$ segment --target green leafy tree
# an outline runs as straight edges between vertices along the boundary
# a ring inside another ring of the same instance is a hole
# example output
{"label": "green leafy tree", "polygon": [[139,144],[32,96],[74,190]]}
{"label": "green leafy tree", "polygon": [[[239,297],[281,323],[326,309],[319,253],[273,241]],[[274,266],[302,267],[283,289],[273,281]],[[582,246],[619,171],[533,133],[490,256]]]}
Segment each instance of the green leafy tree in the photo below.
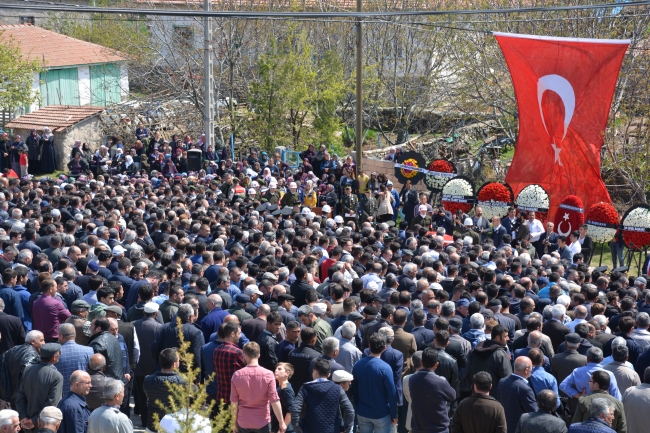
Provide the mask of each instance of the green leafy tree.
{"label": "green leafy tree", "polygon": [[[200,367],[194,366],[194,357],[190,349],[190,342],[184,339],[181,320],[177,317],[177,322],[179,343],[178,354],[181,366],[179,372],[185,384],[167,383],[170,393],[168,401],[164,402],[157,399],[156,404],[168,414],[176,414],[176,419],[178,423],[178,429],[173,433],[196,433],[198,429],[203,429],[209,422],[212,433],[218,433],[232,430],[232,418],[231,413],[222,402],[219,408],[218,415],[213,417],[212,410],[215,403],[208,401],[207,384],[214,379],[214,372],[204,383],[200,383]],[[160,419],[154,413],[154,423],[155,431],[163,431],[160,427]]]}
{"label": "green leafy tree", "polygon": [[[11,39],[5,39],[0,44],[0,108],[3,109],[11,110],[17,107],[30,106],[38,97],[37,93],[32,92],[32,85],[34,73],[40,72],[41,68],[38,61],[25,59],[22,54],[20,47]],[[3,39],[0,31],[0,40]]]}
{"label": "green leafy tree", "polygon": [[291,146],[295,149],[303,147],[310,142],[328,143],[337,139],[335,135],[340,126],[340,121],[335,112],[344,95],[345,87],[340,57],[331,49],[320,54],[314,51],[313,45],[309,43],[306,33],[290,31],[284,40],[271,43],[270,49],[259,58],[259,78],[251,84],[250,101],[254,109],[250,121],[250,129],[254,138],[268,150],[280,145]]}

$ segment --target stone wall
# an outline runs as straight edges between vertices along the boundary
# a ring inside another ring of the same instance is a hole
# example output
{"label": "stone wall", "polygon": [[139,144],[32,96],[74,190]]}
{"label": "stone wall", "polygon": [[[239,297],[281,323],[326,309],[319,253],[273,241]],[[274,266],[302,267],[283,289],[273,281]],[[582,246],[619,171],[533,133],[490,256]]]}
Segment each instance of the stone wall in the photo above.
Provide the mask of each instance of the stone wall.
{"label": "stone wall", "polygon": [[[378,174],[382,173],[388,177],[394,184],[397,191],[401,191],[402,185],[395,176],[394,162],[376,159],[363,156],[362,159],[362,167],[366,174],[370,175],[370,173],[375,172]],[[422,181],[415,185],[416,189],[424,191],[429,191]],[[356,152],[352,150],[351,155],[356,162]]]}

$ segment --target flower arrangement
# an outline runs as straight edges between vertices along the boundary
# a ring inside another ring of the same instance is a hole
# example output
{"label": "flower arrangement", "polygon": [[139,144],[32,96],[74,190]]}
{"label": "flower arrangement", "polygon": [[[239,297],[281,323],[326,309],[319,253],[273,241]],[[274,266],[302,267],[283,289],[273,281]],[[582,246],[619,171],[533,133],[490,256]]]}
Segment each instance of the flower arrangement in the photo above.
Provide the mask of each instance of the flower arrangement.
{"label": "flower arrangement", "polygon": [[[414,170],[410,170],[402,168],[402,170],[401,168],[402,174],[405,178],[410,179],[414,177],[418,174],[418,172]],[[411,158],[402,162],[403,165],[410,166],[416,168],[417,168],[417,162],[415,159]]]}
{"label": "flower arrangement", "polygon": [[618,213],[611,203],[601,202],[593,205],[588,209],[586,219],[589,234],[592,238],[594,242],[602,243],[611,241],[614,237],[617,231],[619,218]]}
{"label": "flower arrangement", "polygon": [[561,202],[555,215],[554,224],[556,232],[561,235],[568,236],[573,231],[577,230],[584,222],[584,206],[582,201],[578,196],[572,195],[567,195]]}
{"label": "flower arrangement", "polygon": [[509,206],[512,204],[514,197],[512,190],[508,184],[500,182],[488,182],[479,189],[477,196],[477,204],[482,207],[484,217],[490,220],[495,216],[501,218],[507,214]]}
{"label": "flower arrangement", "polygon": [[425,183],[429,189],[434,192],[440,192],[448,181],[455,176],[456,170],[452,162],[444,159],[435,159],[427,166],[428,172],[425,178]]}
{"label": "flower arrangement", "polygon": [[459,210],[465,213],[469,212],[473,206],[474,196],[474,189],[469,180],[463,177],[458,177],[448,181],[444,186],[442,190],[442,203],[447,210],[454,214]]}
{"label": "flower arrangement", "polygon": [[536,218],[540,220],[543,224],[546,221],[550,204],[550,199],[548,193],[540,185],[532,184],[523,188],[519,193],[515,201],[515,203],[519,210],[532,211],[536,213]]}
{"label": "flower arrangement", "polygon": [[629,209],[623,218],[622,224],[623,228],[622,232],[624,241],[627,247],[636,250],[650,246],[650,207],[646,205],[638,205]]}
{"label": "flower arrangement", "polygon": [[413,185],[414,185],[425,176],[426,169],[424,169],[426,163],[423,156],[419,153],[414,151],[409,151],[402,154],[396,162],[394,166],[395,176],[399,182],[403,184],[410,180]]}

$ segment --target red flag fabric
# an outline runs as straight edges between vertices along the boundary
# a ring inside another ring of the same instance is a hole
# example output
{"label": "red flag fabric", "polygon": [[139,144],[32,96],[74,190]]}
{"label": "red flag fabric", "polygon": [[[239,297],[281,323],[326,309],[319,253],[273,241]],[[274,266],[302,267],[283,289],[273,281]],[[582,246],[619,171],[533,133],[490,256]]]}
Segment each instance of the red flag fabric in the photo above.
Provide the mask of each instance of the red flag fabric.
{"label": "red flag fabric", "polygon": [[630,41],[624,40],[574,39],[500,33],[494,33],[503,53],[511,75],[518,104],[519,130],[514,157],[506,178],[516,196],[526,185],[538,183],[550,194],[549,220],[553,220],[561,200],[570,194],[580,197],[588,209],[594,202],[612,202],[600,174],[601,162],[600,153],[615,86],[623,58]]}

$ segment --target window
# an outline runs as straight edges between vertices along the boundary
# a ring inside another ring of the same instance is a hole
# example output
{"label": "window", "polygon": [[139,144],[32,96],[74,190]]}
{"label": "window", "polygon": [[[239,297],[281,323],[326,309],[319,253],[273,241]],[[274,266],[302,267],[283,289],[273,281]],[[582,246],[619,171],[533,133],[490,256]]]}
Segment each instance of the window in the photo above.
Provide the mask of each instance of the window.
{"label": "window", "polygon": [[34,25],[35,23],[35,18],[32,16],[21,16],[20,18],[19,16],[20,24],[29,24]]}
{"label": "window", "polygon": [[193,46],[194,38],[194,28],[191,26],[173,26],[173,41],[174,45],[178,48],[189,48]]}

